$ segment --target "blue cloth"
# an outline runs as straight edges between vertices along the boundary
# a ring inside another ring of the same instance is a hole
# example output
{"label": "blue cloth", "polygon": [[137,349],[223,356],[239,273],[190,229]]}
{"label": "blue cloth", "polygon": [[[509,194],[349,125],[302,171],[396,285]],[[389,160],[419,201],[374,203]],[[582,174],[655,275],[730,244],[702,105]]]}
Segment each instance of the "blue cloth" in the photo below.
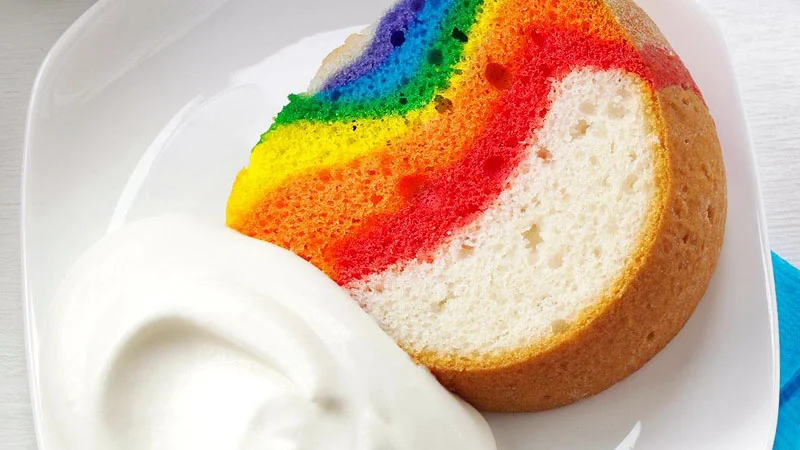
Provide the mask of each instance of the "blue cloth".
{"label": "blue cloth", "polygon": [[780,407],[777,431],[774,450],[800,450],[800,271],[774,253],[772,257],[773,261],[778,308],[780,341],[781,377]]}

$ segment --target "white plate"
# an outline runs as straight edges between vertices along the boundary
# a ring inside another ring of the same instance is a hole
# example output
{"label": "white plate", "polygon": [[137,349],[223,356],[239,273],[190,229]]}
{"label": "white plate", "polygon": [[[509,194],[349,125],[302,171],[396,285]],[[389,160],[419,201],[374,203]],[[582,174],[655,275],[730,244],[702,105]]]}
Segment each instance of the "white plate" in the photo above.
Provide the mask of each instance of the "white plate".
{"label": "white plate", "polygon": [[[24,246],[28,345],[34,408],[39,417],[37,362],[39,314],[46,309],[57,284],[79,254],[109,229],[130,220],[166,212],[184,212],[222,224],[226,197],[235,174],[246,162],[250,149],[290,91],[302,91],[323,56],[342,41],[354,26],[375,21],[389,0],[294,0],[290,2],[274,0],[101,0],[60,39],[46,60],[35,87],[29,116],[24,189]],[[605,393],[573,406],[542,414],[489,416],[501,450],[544,449],[613,449],[633,430],[625,445],[638,440],[636,448],[650,450],[771,449],[777,418],[778,360],[775,304],[763,211],[752,152],[735,80],[720,32],[701,8],[690,0],[640,0],[683,57],[703,91],[719,127],[729,179],[729,223],[720,266],[701,305],[683,332],[644,369]]]}

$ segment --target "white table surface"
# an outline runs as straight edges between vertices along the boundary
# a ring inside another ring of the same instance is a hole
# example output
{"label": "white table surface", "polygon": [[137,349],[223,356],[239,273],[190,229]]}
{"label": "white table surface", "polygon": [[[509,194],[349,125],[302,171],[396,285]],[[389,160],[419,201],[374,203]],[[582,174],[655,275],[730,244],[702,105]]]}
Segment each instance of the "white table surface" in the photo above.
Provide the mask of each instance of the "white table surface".
{"label": "white table surface", "polygon": [[[26,373],[20,292],[19,207],[20,168],[27,103],[36,72],[48,50],[60,35],[94,0],[0,0],[0,449],[35,449]],[[710,8],[724,29],[733,57],[757,154],[766,206],[772,248],[793,263],[800,264],[800,24],[800,0],[698,0]]]}

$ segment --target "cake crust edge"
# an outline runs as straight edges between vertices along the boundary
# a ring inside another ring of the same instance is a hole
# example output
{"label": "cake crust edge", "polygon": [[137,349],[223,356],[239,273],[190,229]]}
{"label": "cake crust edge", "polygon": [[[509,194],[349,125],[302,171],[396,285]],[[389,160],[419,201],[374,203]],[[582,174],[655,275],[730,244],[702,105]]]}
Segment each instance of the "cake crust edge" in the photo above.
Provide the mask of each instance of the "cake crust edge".
{"label": "cake crust edge", "polygon": [[[481,411],[506,413],[541,411],[567,405],[599,393],[633,374],[664,349],[686,324],[704,295],[717,264],[723,241],[727,211],[726,175],[715,124],[702,97],[692,90],[678,85],[656,90],[647,89],[651,94],[647,102],[650,117],[661,137],[655,164],[657,191],[637,250],[613,286],[577,319],[567,331],[524,348],[519,348],[479,360],[454,358],[436,353],[418,353],[399,342],[415,361],[428,367],[443,385]],[[669,49],[667,41],[646,13],[630,0],[604,0],[630,39],[639,49],[649,44]],[[335,56],[347,54],[348,41],[325,59],[321,72],[341,63]]]}

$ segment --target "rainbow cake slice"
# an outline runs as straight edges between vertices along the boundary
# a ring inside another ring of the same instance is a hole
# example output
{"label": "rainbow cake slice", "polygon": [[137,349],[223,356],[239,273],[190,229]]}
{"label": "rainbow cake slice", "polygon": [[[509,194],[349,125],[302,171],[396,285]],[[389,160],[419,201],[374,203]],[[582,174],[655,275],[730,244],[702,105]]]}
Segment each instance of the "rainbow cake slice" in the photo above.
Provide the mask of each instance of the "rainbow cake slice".
{"label": "rainbow cake slice", "polygon": [[415,360],[429,367],[444,385],[481,409],[491,411],[528,411],[558,407],[601,391],[640,368],[672,339],[688,319],[706,289],[721,247],[726,215],[725,175],[715,125],[691,76],[650,19],[629,0],[401,0],[373,27],[351,38],[326,59],[309,92],[292,96],[253,151],[249,165],[237,176],[227,208],[227,224],[241,233],[283,246],[307,259],[339,283]]}

